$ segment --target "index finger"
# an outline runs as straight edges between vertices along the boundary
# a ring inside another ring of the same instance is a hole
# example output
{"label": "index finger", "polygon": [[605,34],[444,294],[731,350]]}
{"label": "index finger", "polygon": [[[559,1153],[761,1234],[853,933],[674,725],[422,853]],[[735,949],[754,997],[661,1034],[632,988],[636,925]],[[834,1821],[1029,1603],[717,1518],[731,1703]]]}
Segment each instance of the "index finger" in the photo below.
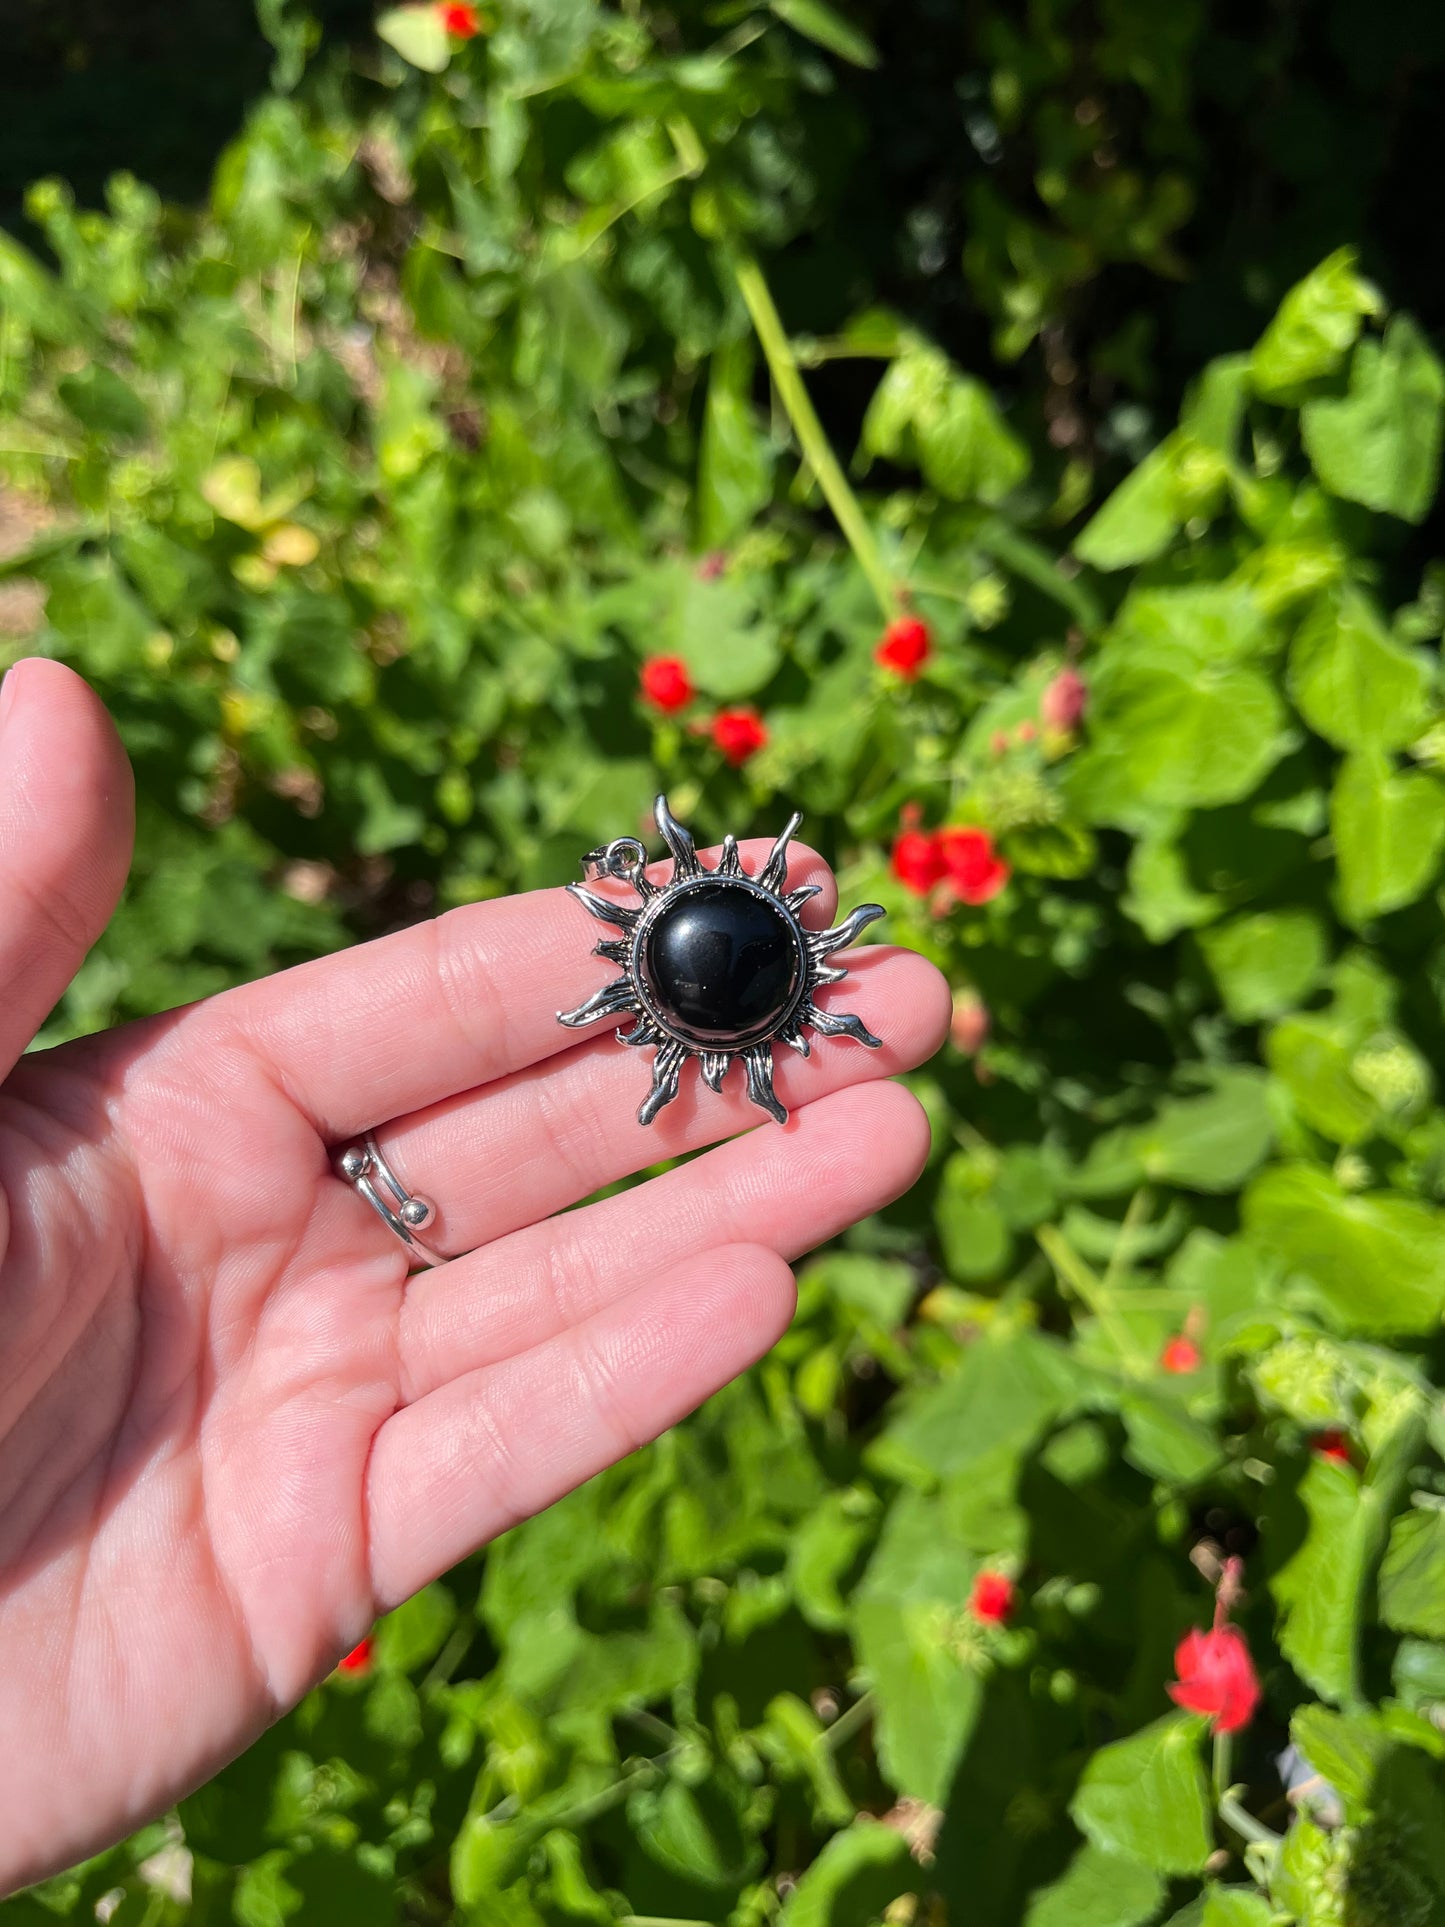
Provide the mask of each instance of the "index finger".
{"label": "index finger", "polygon": [[[459,908],[424,923],[222,994],[209,1007],[210,1019],[254,1053],[326,1140],[337,1143],[386,1120],[466,1091],[575,1045],[577,1034],[558,1023],[558,1013],[580,1004],[616,971],[592,952],[599,928],[565,890],[551,889]],[[837,907],[836,883],[820,856],[796,843],[788,851],[787,888],[815,884],[820,892],[802,914],[805,923],[827,925]],[[772,844],[755,839],[740,847],[749,874],[762,868]],[[664,861],[648,872],[661,882],[671,867]],[[596,882],[588,890],[601,895],[616,887]]]}

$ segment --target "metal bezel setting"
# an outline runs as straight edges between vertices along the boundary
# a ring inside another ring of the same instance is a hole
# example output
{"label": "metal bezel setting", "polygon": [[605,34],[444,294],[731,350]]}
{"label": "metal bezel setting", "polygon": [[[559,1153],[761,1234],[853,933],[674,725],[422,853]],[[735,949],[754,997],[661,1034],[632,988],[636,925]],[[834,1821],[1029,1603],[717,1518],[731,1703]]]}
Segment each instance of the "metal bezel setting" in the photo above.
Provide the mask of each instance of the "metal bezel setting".
{"label": "metal bezel setting", "polygon": [[[633,1028],[616,1032],[619,1042],[655,1049],[652,1085],[637,1114],[645,1126],[678,1094],[682,1069],[689,1056],[699,1058],[703,1081],[716,1092],[735,1058],[744,1062],[749,1098],[781,1124],[788,1114],[774,1092],[772,1045],[778,1041],[808,1057],[811,1049],[804,1026],[824,1036],[848,1037],[873,1049],[881,1044],[856,1015],[820,1010],[815,992],[846,977],[846,969],[829,965],[828,957],[850,944],[884,912],[877,904],[862,905],[839,924],[823,931],[808,931],[797,913],[818,891],[816,884],[785,891],[788,844],[803,819],[794,813],[756,878],[743,872],[736,838],[727,836],[717,868],[707,871],[699,861],[690,834],[672,815],[663,795],[654,804],[655,821],[673,859],[673,875],[665,885],[656,884],[646,875],[644,845],[628,836],[589,853],[582,865],[591,882],[603,877],[628,883],[641,899],[638,908],[616,903],[576,884],[567,887],[593,917],[623,933],[598,943],[593,952],[621,966],[624,974],[570,1012],[558,1013],[558,1021],[574,1029],[612,1015],[634,1018]],[[647,942],[661,914],[695,888],[719,882],[761,898],[778,917],[797,948],[797,978],[787,1004],[759,1028],[710,1042],[699,1039],[661,1008],[647,968]]]}
{"label": "metal bezel setting", "polygon": [[784,900],[743,874],[732,876],[704,872],[683,882],[676,882],[649,902],[638,921],[632,941],[631,968],[641,1004],[652,1023],[674,1041],[698,1053],[717,1046],[674,1023],[659,1005],[649,974],[646,955],[648,940],[659,918],[694,890],[722,883],[757,897],[777,915],[794,943],[796,959],[795,982],[785,1009],[754,1031],[739,1034],[736,1043],[726,1047],[737,1051],[773,1038],[787,1026],[808,988],[808,958],[804,928]]}

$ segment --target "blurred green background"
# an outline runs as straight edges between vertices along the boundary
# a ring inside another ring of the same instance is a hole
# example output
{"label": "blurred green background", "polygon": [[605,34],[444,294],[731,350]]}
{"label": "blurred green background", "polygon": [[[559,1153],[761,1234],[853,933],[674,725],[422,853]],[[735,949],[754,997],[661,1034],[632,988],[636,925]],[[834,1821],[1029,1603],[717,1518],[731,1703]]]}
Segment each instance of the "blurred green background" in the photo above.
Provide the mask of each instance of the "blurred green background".
{"label": "blurred green background", "polygon": [[[1445,1349],[1442,868],[1441,259],[1434,229],[1445,15],[1422,3],[858,5],[497,0],[450,37],[437,11],[11,4],[0,102],[0,633],[5,654],[50,651],[86,673],[116,713],[139,777],[140,843],[128,898],[44,1035],[49,1042],[158,1009],[453,905],[573,877],[579,850],[639,828],[659,786],[702,837],[776,829],[796,801],[850,898],[885,902],[888,935],[936,957],[956,991],[953,1040],[913,1082],[934,1121],[934,1157],[914,1193],[803,1268],[797,1322],[770,1358],[685,1425],[424,1592],[237,1764],[132,1842],[0,1909],[8,1920],[842,1927],[1426,1927],[1445,1918]],[[1262,1705],[1229,1743],[1167,1692],[1230,1557]],[[648,699],[645,666],[682,664],[678,706]],[[728,755],[717,718],[742,710],[749,753]]]}

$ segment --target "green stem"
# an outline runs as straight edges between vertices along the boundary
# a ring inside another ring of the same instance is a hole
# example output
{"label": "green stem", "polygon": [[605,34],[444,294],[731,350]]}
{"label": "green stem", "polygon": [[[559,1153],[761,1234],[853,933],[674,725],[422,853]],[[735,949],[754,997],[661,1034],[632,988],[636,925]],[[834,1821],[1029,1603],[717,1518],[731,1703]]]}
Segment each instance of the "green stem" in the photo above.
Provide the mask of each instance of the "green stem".
{"label": "green stem", "polygon": [[1273,1851],[1281,1845],[1281,1837],[1249,1813],[1239,1800],[1240,1788],[1231,1788],[1218,1800],[1218,1811],[1221,1818],[1239,1837],[1252,1844],[1266,1846]]}
{"label": "green stem", "polygon": [[677,1917],[625,1915],[620,1918],[619,1927],[715,1927],[715,1923],[705,1922]]}
{"label": "green stem", "polygon": [[1134,1376],[1145,1376],[1151,1364],[1137,1345],[1127,1324],[1120,1316],[1100,1282],[1059,1231],[1045,1225],[1036,1232],[1037,1241],[1052,1264],[1059,1279],[1073,1291],[1112,1339],[1127,1370]]}
{"label": "green stem", "polygon": [[677,1730],[645,1708],[624,1709],[624,1716],[642,1730],[647,1732],[667,1745],[674,1747],[680,1743],[682,1737]]}
{"label": "green stem", "polygon": [[449,1682],[457,1666],[465,1655],[474,1637],[475,1627],[465,1621],[454,1630],[422,1682],[421,1691],[425,1691],[432,1686]]}
{"label": "green stem", "polygon": [[734,260],[734,275],[766,358],[774,385],[800,447],[855,558],[871,586],[886,622],[898,613],[899,602],[896,588],[866,519],[819,420],[801,376],[793,349],[763,274],[751,256],[739,255]]}
{"label": "green stem", "polygon": [[1212,1780],[1216,1804],[1221,1807],[1229,1795],[1232,1748],[1232,1735],[1216,1729],[1213,1736],[1212,1761]]}
{"label": "green stem", "polygon": [[1140,1187],[1131,1198],[1114,1244],[1104,1276],[1102,1289],[1110,1294],[1116,1287],[1122,1274],[1127,1270],[1134,1239],[1148,1213],[1150,1197],[1147,1187]]}
{"label": "green stem", "polygon": [[875,1705],[873,1692],[866,1692],[819,1735],[815,1743],[821,1749],[834,1752],[872,1719]]}
{"label": "green stem", "polygon": [[665,1754],[639,1764],[593,1796],[558,1812],[543,1815],[548,1828],[575,1830],[606,1813],[623,1800],[631,1789],[640,1782],[654,1779],[671,1757]]}

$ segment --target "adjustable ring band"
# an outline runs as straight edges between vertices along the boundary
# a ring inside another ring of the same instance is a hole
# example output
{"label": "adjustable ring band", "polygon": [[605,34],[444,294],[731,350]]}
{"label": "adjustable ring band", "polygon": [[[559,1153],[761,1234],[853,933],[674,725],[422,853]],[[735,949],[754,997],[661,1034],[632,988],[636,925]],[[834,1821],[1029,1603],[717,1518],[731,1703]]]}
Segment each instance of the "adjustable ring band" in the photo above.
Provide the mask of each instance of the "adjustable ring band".
{"label": "adjustable ring band", "polygon": [[[418,1194],[409,1194],[377,1145],[374,1132],[368,1131],[361,1146],[349,1146],[339,1159],[340,1175],[367,1201],[391,1231],[413,1252],[423,1266],[439,1266],[448,1260],[420,1240],[415,1233],[432,1225],[437,1215],[436,1205]],[[378,1179],[395,1203],[389,1203],[377,1186]]]}

